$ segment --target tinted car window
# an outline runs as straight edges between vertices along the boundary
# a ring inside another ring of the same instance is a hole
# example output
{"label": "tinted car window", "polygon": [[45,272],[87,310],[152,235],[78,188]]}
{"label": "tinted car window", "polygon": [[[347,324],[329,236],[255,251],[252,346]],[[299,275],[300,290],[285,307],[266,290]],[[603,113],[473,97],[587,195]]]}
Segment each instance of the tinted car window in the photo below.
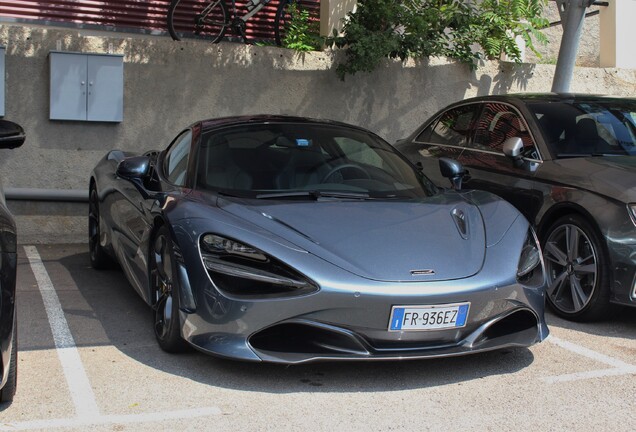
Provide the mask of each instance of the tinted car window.
{"label": "tinted car window", "polygon": [[387,143],[372,134],[346,127],[288,123],[262,125],[245,125],[203,133],[198,155],[197,186],[204,189],[220,190],[237,195],[249,197],[270,193],[297,191],[336,191],[368,194],[371,198],[414,198],[432,195],[437,191],[434,185],[413,167]]}
{"label": "tinted car window", "polygon": [[529,103],[528,107],[537,119],[547,143],[558,157],[569,157],[585,155],[602,154],[631,155],[636,154],[636,101],[626,100],[606,100],[592,102],[578,101]]}
{"label": "tinted car window", "polygon": [[416,141],[459,146],[463,146],[467,144],[475,120],[479,105],[477,104],[471,104],[458,107],[450,110],[442,114],[439,119],[421,133],[416,140]]}
{"label": "tinted car window", "polygon": [[534,143],[524,121],[514,108],[506,104],[494,103],[487,103],[485,106],[476,127],[474,138],[470,146],[479,149],[493,151],[499,153],[503,153],[503,144],[508,138],[515,137],[521,138],[524,144],[524,148],[529,150],[526,154],[534,149]]}
{"label": "tinted car window", "polygon": [[189,129],[176,138],[173,144],[168,151],[165,158],[165,174],[168,180],[172,183],[179,186],[185,185],[186,175],[192,137],[192,133]]}
{"label": "tinted car window", "polygon": [[354,140],[350,138],[335,138],[338,145],[343,152],[347,154],[349,159],[358,162],[372,165],[381,168],[383,167],[383,163],[382,159],[373,148],[369,147],[366,143]]}

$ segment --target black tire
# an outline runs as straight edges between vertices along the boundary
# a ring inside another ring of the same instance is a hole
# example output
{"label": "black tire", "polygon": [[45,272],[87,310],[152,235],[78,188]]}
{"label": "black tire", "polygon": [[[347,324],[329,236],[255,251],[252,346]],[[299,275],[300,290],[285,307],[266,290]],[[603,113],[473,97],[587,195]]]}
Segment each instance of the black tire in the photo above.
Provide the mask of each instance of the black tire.
{"label": "black tire", "polygon": [[154,238],[150,252],[150,276],[153,292],[153,327],[158,344],[165,352],[176,353],[185,351],[188,347],[187,343],[183,340],[180,333],[179,300],[178,292],[179,288],[173,242],[168,229],[164,226],[159,230]]}
{"label": "black tire", "polygon": [[214,43],[218,42],[222,39],[229,24],[227,7],[224,0],[210,0],[202,3],[185,0],[172,0],[168,10],[167,21],[168,31],[173,39],[179,41],[183,35],[196,35],[210,40]]}
{"label": "black tire", "polygon": [[17,370],[18,366],[17,361],[18,346],[17,331],[17,322],[14,318],[13,337],[13,342],[10,357],[10,361],[8,377],[6,384],[0,391],[0,403],[7,403],[12,401],[16,392],[17,386]]}
{"label": "black tire", "polygon": [[546,296],[549,304],[556,314],[569,320],[578,321],[593,321],[607,317],[612,307],[609,301],[610,293],[608,257],[600,236],[595,228],[580,215],[568,215],[559,219],[549,228],[544,237],[543,248],[548,281]]}
{"label": "black tire", "polygon": [[291,16],[289,10],[293,3],[296,7],[298,4],[296,0],[281,0],[277,10],[274,26],[275,40],[276,45],[283,46],[283,42],[285,41],[286,30],[291,20]]}
{"label": "black tire", "polygon": [[100,216],[99,201],[96,189],[92,185],[89,195],[89,209],[88,228],[89,250],[91,266],[95,269],[106,269],[113,266],[113,261],[105,249],[101,244],[101,230],[100,226],[101,222]]}

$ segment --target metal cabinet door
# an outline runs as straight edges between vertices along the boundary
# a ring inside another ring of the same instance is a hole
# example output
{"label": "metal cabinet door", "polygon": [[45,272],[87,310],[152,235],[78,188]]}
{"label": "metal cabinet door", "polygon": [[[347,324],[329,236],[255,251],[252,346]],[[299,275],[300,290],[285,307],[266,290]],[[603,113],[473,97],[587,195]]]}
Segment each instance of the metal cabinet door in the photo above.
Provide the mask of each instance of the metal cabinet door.
{"label": "metal cabinet door", "polygon": [[86,120],[90,121],[98,121],[121,122],[123,119],[123,60],[121,56],[96,55],[87,57],[87,81],[88,87],[87,110]]}
{"label": "metal cabinet door", "polygon": [[87,96],[87,63],[85,55],[59,53],[51,52],[50,57],[50,119],[55,120],[86,120],[87,110],[86,100]]}

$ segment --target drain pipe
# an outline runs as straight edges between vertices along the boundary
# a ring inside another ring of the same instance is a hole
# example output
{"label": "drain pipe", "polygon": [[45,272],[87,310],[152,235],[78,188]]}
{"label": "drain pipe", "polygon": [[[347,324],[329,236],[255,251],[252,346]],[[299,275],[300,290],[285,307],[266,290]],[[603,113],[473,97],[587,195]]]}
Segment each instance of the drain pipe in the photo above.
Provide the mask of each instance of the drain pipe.
{"label": "drain pipe", "polygon": [[6,200],[40,201],[59,202],[80,202],[84,203],[88,202],[89,196],[89,190],[65,189],[47,189],[25,188],[5,188],[4,190]]}

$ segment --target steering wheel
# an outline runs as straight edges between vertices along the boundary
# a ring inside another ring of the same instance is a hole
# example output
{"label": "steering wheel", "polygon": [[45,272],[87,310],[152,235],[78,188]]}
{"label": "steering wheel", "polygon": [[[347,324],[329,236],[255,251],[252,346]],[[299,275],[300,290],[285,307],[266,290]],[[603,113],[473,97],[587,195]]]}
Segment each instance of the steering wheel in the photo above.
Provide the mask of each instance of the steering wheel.
{"label": "steering wheel", "polygon": [[347,169],[351,169],[356,171],[362,174],[364,178],[369,179],[370,177],[369,173],[363,168],[358,165],[352,164],[342,164],[333,168],[322,178],[321,183],[326,183],[329,178],[339,171]]}

